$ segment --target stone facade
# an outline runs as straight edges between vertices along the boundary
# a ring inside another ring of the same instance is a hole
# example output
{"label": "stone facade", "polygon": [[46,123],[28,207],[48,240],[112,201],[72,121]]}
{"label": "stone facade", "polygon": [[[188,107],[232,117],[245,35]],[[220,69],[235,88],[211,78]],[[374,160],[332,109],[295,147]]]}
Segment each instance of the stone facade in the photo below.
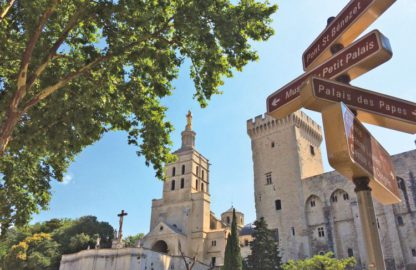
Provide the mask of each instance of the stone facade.
{"label": "stone facade", "polygon": [[[85,250],[75,254],[63,255],[60,265],[60,270],[172,270],[176,269],[179,270],[186,269],[184,263],[185,263],[183,257],[176,256],[172,256],[141,248],[122,248],[120,249],[105,249]],[[207,270],[212,269],[209,266],[196,262],[192,270]]]}
{"label": "stone facade", "polygon": [[[321,128],[301,111],[279,120],[266,116],[259,116],[247,122],[247,130],[251,140],[253,156],[256,214],[258,218],[263,217],[278,236],[280,249],[284,260],[305,258],[323,252],[332,251],[340,258],[354,255],[358,262],[358,268],[365,268],[366,257],[358,211],[357,201],[352,182],[335,172],[323,173],[320,145],[322,138]],[[392,205],[384,205],[374,202],[381,240],[387,269],[416,269],[416,150],[393,156],[402,203]]]}
{"label": "stone facade", "polygon": [[[208,265],[223,266],[226,242],[230,229],[230,223],[232,219],[232,208],[221,215],[221,220],[215,217],[210,210],[209,177],[209,161],[195,149],[195,138],[196,134],[191,127],[190,114],[188,114],[188,123],[182,134],[182,147],[173,153],[177,156],[177,160],[166,167],[166,180],[163,187],[163,198],[153,200],[150,227],[150,232],[142,239],[143,247],[152,250],[174,256],[180,255],[179,244],[185,256],[194,257],[199,261]],[[238,226],[243,228],[244,220],[244,214],[236,212]]]}

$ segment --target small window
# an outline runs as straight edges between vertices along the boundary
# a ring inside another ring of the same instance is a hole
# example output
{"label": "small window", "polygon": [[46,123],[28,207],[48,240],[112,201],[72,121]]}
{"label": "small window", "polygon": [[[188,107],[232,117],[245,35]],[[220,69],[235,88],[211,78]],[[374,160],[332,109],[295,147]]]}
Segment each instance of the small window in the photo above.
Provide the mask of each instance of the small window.
{"label": "small window", "polygon": [[313,157],[315,154],[314,146],[310,145],[310,152]]}
{"label": "small window", "polygon": [[160,228],[160,231],[163,231],[164,227],[162,226],[160,226],[159,230]]}
{"label": "small window", "polygon": [[211,246],[216,246],[216,240],[213,240],[211,244],[213,245]]}
{"label": "small window", "polygon": [[295,236],[295,228],[293,227],[291,227],[292,235]]}
{"label": "small window", "polygon": [[230,217],[228,216],[227,215],[226,220],[227,224],[230,224]]}
{"label": "small window", "polygon": [[171,190],[175,190],[175,180],[172,180],[171,185]]}
{"label": "small window", "polygon": [[277,210],[281,210],[282,208],[281,204],[281,200],[275,200],[275,209]]}
{"label": "small window", "polygon": [[345,200],[349,200],[349,196],[348,193],[344,193],[343,196],[344,201]]}
{"label": "small window", "polygon": [[174,166],[172,169],[172,176],[175,176],[176,172],[176,168]]}
{"label": "small window", "polygon": [[204,179],[204,170],[201,170],[202,176],[201,177],[203,181]]}
{"label": "small window", "polygon": [[333,202],[337,202],[337,195],[333,194],[335,195],[332,195],[331,200]]}
{"label": "small window", "polygon": [[201,183],[201,191],[204,191],[204,183]]}
{"label": "small window", "polygon": [[353,257],[354,256],[353,249],[351,248],[349,248],[347,249],[348,257]]}
{"label": "small window", "polygon": [[184,187],[184,182],[185,182],[184,178],[181,178],[181,189],[185,188]]}
{"label": "small window", "polygon": [[272,184],[272,174],[273,173],[269,172],[265,174],[266,178],[266,185],[268,185]]}
{"label": "small window", "polygon": [[318,227],[318,236],[320,237],[324,237],[325,235],[324,228],[322,227]]}
{"label": "small window", "polygon": [[404,224],[404,222],[402,216],[398,216],[397,219],[397,221],[398,225],[403,226]]}
{"label": "small window", "polygon": [[274,148],[275,146],[275,142],[271,142],[271,148]]}
{"label": "small window", "polygon": [[377,217],[376,220],[378,229],[380,229],[379,219]]}
{"label": "small window", "polygon": [[196,175],[199,176],[199,166],[197,166],[196,169]]}
{"label": "small window", "polygon": [[247,246],[249,246],[249,242],[246,238],[244,241],[244,245]]}
{"label": "small window", "polygon": [[412,256],[415,257],[416,257],[416,249],[412,249],[411,252],[412,250]]}
{"label": "small window", "polygon": [[198,190],[199,186],[199,182],[197,178],[196,181],[196,188],[194,189]]}
{"label": "small window", "polygon": [[185,165],[182,165],[182,175],[185,174]]}
{"label": "small window", "polygon": [[310,206],[313,207],[317,206],[316,205],[316,204],[315,200],[311,200],[310,202]]}

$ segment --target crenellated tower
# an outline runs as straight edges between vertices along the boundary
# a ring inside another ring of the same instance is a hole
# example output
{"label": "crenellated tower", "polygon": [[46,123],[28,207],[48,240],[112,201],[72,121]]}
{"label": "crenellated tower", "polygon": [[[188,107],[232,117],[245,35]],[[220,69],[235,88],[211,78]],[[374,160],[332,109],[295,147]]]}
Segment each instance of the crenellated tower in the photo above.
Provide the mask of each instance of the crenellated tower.
{"label": "crenellated tower", "polygon": [[251,139],[254,176],[254,182],[256,214],[257,218],[264,217],[270,229],[275,231],[276,239],[280,240],[280,247],[283,251],[284,259],[290,254],[291,259],[297,258],[309,253],[309,243],[307,231],[307,225],[304,211],[298,211],[304,208],[304,198],[302,188],[302,179],[315,175],[323,173],[323,167],[320,146],[322,139],[322,132],[320,126],[302,112],[298,111],[280,120],[267,116],[261,115],[247,121],[247,132]]}

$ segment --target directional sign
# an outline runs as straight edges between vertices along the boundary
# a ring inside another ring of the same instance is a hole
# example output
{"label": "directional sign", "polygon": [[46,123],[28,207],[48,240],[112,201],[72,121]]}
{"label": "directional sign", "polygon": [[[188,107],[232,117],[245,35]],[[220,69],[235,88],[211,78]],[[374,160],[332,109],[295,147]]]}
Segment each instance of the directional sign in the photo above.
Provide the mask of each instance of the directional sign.
{"label": "directional sign", "polygon": [[366,177],[370,178],[370,186],[372,190],[372,195],[380,202],[384,204],[391,204],[400,202],[398,188],[393,165],[388,153],[376,140],[347,107],[345,104],[338,103],[328,107],[322,114],[323,116],[324,129],[329,162],[338,172],[350,179],[361,177]]}
{"label": "directional sign", "polygon": [[350,108],[357,110],[357,117],[360,121],[413,134],[416,134],[416,103],[411,102],[382,94],[359,88],[334,81],[316,77],[312,77],[305,82],[302,87],[301,92],[303,106],[308,109],[314,110],[320,112],[328,106],[337,102],[343,102]]}
{"label": "directional sign", "polygon": [[311,71],[302,75],[275,92],[268,97],[266,102],[268,114],[276,118],[282,118],[302,107],[302,101],[300,97],[300,87],[309,76],[318,76],[324,78],[333,79],[341,75],[347,74],[353,79],[383,63],[391,58],[392,53],[388,39],[382,35],[379,31],[374,30],[363,37],[346,48],[339,52],[319,66],[315,68]]}
{"label": "directional sign", "polygon": [[352,42],[357,37],[372,23],[388,8],[396,1],[394,0],[351,0],[345,7],[306,50],[302,55],[304,71],[308,71],[319,64],[323,61],[331,56],[330,47],[335,44],[341,44],[346,46]]}

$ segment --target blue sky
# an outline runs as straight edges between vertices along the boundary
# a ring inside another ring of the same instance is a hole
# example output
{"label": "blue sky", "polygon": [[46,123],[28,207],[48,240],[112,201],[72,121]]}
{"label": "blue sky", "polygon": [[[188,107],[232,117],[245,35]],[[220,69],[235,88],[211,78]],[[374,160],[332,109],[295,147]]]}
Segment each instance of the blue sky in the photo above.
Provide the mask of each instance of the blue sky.
{"label": "blue sky", "polygon": [[[265,112],[267,96],[287,83],[303,73],[301,57],[303,52],[326,25],[326,19],[338,13],[348,1],[320,0],[299,0],[297,1],[270,1],[279,5],[279,11],[274,15],[273,27],[276,33],[268,42],[252,44],[259,52],[260,60],[245,67],[242,72],[227,80],[222,88],[223,94],[213,97],[207,108],[201,109],[193,97],[194,87],[186,68],[182,69],[178,80],[174,82],[176,91],[162,102],[170,108],[166,114],[176,129],[172,134],[173,145],[172,151],[180,147],[180,134],[186,123],[185,115],[189,109],[193,114],[193,128],[196,132],[196,146],[199,152],[210,160],[210,180],[211,210],[218,216],[232,205],[245,214],[246,223],[253,221],[255,217],[253,186],[253,168],[249,137],[246,132],[246,121]],[[154,177],[154,172],[150,167],[146,167],[143,159],[136,156],[136,149],[127,145],[126,135],[121,132],[114,132],[105,135],[100,141],[84,150],[70,167],[63,183],[53,183],[53,196],[49,209],[34,217],[33,222],[42,221],[54,218],[75,218],[85,215],[94,215],[118,228],[117,214],[122,209],[128,212],[124,225],[124,235],[149,232],[151,200],[162,196],[162,183]],[[416,26],[416,0],[399,0],[367,29],[365,33],[378,28],[390,41],[393,51],[393,58],[386,63],[352,81],[353,85],[415,102],[416,81],[415,70],[416,53],[415,49],[416,37],[414,33]],[[394,154],[415,149],[415,136],[391,130],[367,125],[369,129],[390,154]],[[323,142],[322,151],[326,171],[332,170],[327,161],[325,148]],[[317,122],[322,123],[320,114],[304,110]]]}

